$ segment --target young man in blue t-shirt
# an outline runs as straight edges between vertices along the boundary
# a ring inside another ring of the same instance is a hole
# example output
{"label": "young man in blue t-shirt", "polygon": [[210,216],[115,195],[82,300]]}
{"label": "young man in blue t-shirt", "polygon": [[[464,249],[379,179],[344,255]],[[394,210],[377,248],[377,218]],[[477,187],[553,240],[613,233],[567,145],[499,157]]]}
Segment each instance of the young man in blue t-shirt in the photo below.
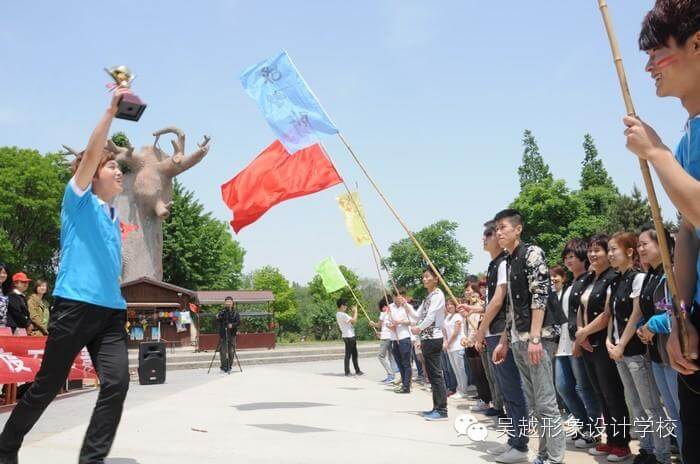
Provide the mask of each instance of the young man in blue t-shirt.
{"label": "young man in blue t-shirt", "polygon": [[49,330],[42,365],[32,385],[16,405],[0,437],[0,464],[17,463],[17,455],[24,438],[64,384],[73,362],[84,346],[88,348],[101,383],[99,395],[80,453],[79,464],[103,463],[111,447],[120,419],[129,381],[126,333],[124,328],[126,303],[120,291],[121,257],[121,236],[118,217],[112,202],[122,190],[122,173],[113,155],[105,147],[110,126],[122,95],[129,93],[128,89],[120,87],[115,90],[109,107],[93,131],[85,150],[73,163],[73,175],[65,190],[61,212],[61,244],[59,272],[54,293],[55,301],[50,317]]}
{"label": "young man in blue t-shirt", "polygon": [[692,324],[688,324],[688,336],[691,359],[684,358],[681,352],[678,335],[678,327],[674,327],[667,346],[671,364],[680,374],[678,383],[681,421],[683,428],[683,458],[685,463],[700,462],[700,443],[695,439],[700,433],[700,369],[696,362],[699,350],[697,333],[700,323],[700,206],[700,117],[700,0],[659,0],[644,19],[639,39],[640,49],[648,53],[649,59],[645,67],[655,82],[657,95],[661,97],[672,96],[680,99],[689,116],[683,136],[674,155],[650,126],[633,117],[625,117],[627,147],[640,157],[650,161],[670,198],[683,217],[676,241],[674,256],[674,273],[677,280],[681,306],[689,311]]}

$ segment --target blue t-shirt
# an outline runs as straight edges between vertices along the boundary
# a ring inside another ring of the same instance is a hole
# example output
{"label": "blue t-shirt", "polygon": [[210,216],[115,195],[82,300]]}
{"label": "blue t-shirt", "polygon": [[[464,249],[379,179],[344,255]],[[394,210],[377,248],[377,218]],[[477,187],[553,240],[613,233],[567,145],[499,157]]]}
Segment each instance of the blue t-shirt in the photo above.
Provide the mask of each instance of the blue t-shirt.
{"label": "blue t-shirt", "polygon": [[[700,180],[700,116],[689,120],[686,126],[686,133],[680,141],[676,150],[676,158],[683,168],[688,173],[697,180]],[[700,253],[696,264],[697,276],[695,298],[696,303],[700,303]],[[696,228],[696,233],[700,238],[700,228]]]}
{"label": "blue t-shirt", "polygon": [[121,249],[121,235],[119,221],[114,213],[112,218],[105,211],[105,205],[92,191],[92,185],[81,195],[75,192],[80,190],[71,179],[64,192],[61,214],[61,246],[58,276],[54,292],[55,296],[124,311],[126,303],[121,293],[120,280],[122,266]]}

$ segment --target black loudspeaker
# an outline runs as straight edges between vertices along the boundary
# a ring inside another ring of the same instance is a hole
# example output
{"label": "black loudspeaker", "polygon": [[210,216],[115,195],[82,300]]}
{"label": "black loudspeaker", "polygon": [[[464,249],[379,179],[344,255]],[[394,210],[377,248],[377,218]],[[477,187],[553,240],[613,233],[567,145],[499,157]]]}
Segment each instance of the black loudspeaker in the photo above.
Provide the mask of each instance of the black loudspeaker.
{"label": "black loudspeaker", "polygon": [[139,382],[141,385],[156,384],[161,384],[165,382],[166,376],[166,346],[164,342],[143,342],[139,344],[138,371]]}

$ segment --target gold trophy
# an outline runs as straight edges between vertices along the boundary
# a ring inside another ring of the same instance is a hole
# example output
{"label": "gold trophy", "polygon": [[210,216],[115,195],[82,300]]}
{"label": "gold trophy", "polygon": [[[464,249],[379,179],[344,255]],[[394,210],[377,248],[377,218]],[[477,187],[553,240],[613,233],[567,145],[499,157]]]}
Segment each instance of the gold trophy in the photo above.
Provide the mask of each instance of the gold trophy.
{"label": "gold trophy", "polygon": [[[114,117],[134,121],[138,121],[146,108],[147,105],[141,101],[139,97],[134,94],[125,94],[121,99],[118,105],[118,112]],[[132,81],[134,80],[135,76],[126,66],[121,65],[110,68],[104,68],[105,72],[111,76],[115,83],[113,90],[118,86],[130,87]]]}

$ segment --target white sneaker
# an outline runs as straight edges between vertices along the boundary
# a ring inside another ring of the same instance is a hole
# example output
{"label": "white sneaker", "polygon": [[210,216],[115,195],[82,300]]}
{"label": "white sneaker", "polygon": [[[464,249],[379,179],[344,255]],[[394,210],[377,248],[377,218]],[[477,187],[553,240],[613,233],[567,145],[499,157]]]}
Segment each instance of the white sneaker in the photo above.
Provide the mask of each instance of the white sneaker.
{"label": "white sneaker", "polygon": [[508,451],[512,448],[508,443],[505,443],[492,448],[486,450],[487,454],[494,456],[498,456]]}
{"label": "white sneaker", "polygon": [[496,462],[501,463],[508,464],[512,464],[524,462],[528,462],[528,453],[526,452],[519,451],[514,448],[510,448],[509,450],[502,454],[496,457]]}
{"label": "white sneaker", "polygon": [[448,398],[456,400],[461,400],[465,398],[464,395],[459,392],[456,392]]}
{"label": "white sneaker", "polygon": [[478,400],[478,402],[472,406],[470,407],[470,411],[475,412],[483,412],[487,410],[489,408],[487,404],[481,400]]}
{"label": "white sneaker", "polygon": [[586,432],[582,434],[575,440],[574,444],[575,448],[580,449],[586,449],[595,447],[599,442],[600,440],[595,438],[590,434]]}

